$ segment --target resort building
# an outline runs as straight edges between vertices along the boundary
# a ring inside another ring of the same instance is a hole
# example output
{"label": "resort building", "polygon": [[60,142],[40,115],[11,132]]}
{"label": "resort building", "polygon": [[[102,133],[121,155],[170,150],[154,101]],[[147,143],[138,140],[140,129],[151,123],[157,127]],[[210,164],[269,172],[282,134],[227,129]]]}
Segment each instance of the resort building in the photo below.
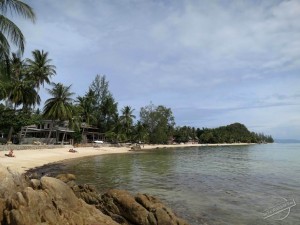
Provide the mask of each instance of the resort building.
{"label": "resort building", "polygon": [[[19,133],[19,139],[20,144],[69,144],[73,145],[74,143],[73,135],[75,131],[69,128],[69,121],[62,121],[42,120],[41,124],[22,127],[21,131]],[[81,135],[82,135],[82,139],[81,143],[85,144],[89,143],[93,143],[95,141],[105,141],[105,135],[102,133],[100,133],[98,128],[92,127],[82,122],[80,129]]]}

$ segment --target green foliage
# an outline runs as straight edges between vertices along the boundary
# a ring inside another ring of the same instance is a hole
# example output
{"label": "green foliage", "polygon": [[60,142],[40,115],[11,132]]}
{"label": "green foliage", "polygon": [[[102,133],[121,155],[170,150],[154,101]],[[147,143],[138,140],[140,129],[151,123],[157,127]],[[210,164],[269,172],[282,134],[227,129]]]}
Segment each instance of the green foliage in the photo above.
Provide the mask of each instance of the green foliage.
{"label": "green foliage", "polygon": [[202,143],[240,143],[238,142],[245,143],[254,143],[273,142],[273,138],[270,136],[266,136],[263,134],[257,134],[248,130],[245,125],[239,123],[235,123],[227,126],[222,126],[217,128],[211,129],[205,128],[201,131],[198,131],[199,142]]}
{"label": "green foliage", "polygon": [[72,119],[72,103],[73,99],[71,97],[74,93],[70,92],[71,85],[67,87],[60,83],[52,83],[53,88],[51,89],[47,89],[48,93],[53,97],[46,100],[45,105],[43,110],[43,114],[45,118],[55,120],[68,120]]}
{"label": "green foliage", "polygon": [[115,126],[114,121],[118,114],[117,104],[118,106],[118,104],[113,97],[113,96],[109,90],[109,83],[106,79],[106,76],[97,75],[92,83],[89,88],[89,92],[93,97],[92,105],[94,122],[92,125],[96,125],[100,130],[100,132],[105,133],[112,130]]}
{"label": "green foliage", "polygon": [[26,62],[28,73],[29,78],[34,82],[35,86],[39,89],[40,85],[44,85],[44,83],[50,84],[50,78],[56,74],[55,68],[56,68],[54,65],[50,64],[52,60],[48,58],[48,52],[46,52],[38,50],[34,50],[32,53],[33,59],[26,59]]}
{"label": "green foliage", "polygon": [[157,106],[156,106],[151,103],[150,105],[141,108],[140,113],[140,117],[141,123],[145,126],[147,130],[149,135],[149,139],[150,143],[155,144],[167,144],[169,140],[172,136],[173,134],[173,130],[175,123],[173,114],[171,109],[161,105]]}
{"label": "green foliage", "polygon": [[119,119],[121,124],[127,140],[130,140],[132,135],[133,121],[133,119],[136,117],[133,114],[134,109],[130,109],[132,108],[129,106],[125,106],[121,111],[122,114]]}
{"label": "green foliage", "polygon": [[133,134],[132,132],[133,141],[135,141],[137,143],[145,143],[149,142],[149,135],[146,125],[144,124],[140,121],[139,120],[133,128]]}
{"label": "green foliage", "polygon": [[26,126],[34,124],[40,124],[42,117],[42,116],[32,111],[22,110],[14,110],[6,107],[2,104],[0,104],[0,126],[1,130],[4,134],[8,134],[11,127],[13,128],[13,129],[16,133],[20,131],[22,126]]}
{"label": "green foliage", "polygon": [[18,49],[22,53],[24,52],[25,44],[25,39],[21,31],[6,15],[18,15],[33,22],[35,21],[35,15],[31,7],[23,2],[19,0],[0,0],[0,61],[4,60],[6,57],[10,55],[10,47],[11,49],[10,43],[13,43]]}
{"label": "green foliage", "polygon": [[72,138],[74,139],[74,143],[77,144],[81,142],[82,140],[82,135],[81,131],[77,129],[76,131],[75,129],[75,132],[71,134]]}
{"label": "green foliage", "polygon": [[197,136],[196,129],[194,127],[184,126],[182,127],[178,127],[175,129],[174,136],[174,141],[177,143],[185,143],[190,141],[197,142]]}

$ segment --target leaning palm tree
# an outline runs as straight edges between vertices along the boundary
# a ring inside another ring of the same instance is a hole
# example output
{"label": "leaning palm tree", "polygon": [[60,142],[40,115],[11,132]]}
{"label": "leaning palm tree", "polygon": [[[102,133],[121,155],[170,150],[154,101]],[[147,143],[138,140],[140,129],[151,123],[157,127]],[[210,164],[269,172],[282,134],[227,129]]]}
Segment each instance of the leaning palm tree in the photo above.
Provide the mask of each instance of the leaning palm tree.
{"label": "leaning palm tree", "polygon": [[6,57],[10,55],[10,42],[14,44],[22,54],[24,52],[25,44],[25,39],[21,31],[17,26],[17,25],[7,18],[7,14],[12,15],[16,14],[23,17],[23,18],[31,20],[33,23],[35,20],[35,15],[31,7],[25,3],[19,0],[0,0],[0,59],[4,59]]}
{"label": "leaning palm tree", "polygon": [[[43,114],[45,118],[51,119],[54,123],[55,120],[61,120],[59,121],[67,120],[71,120],[72,118],[72,100],[73,102],[72,96],[74,93],[70,91],[71,85],[69,86],[64,86],[63,84],[59,83],[51,83],[51,84],[53,88],[51,89],[47,89],[48,93],[53,97],[46,100],[43,110]],[[48,143],[49,143],[51,135],[52,130],[52,126],[48,137]]]}
{"label": "leaning palm tree", "polygon": [[40,85],[44,85],[44,83],[50,84],[50,78],[54,75],[56,74],[55,68],[57,68],[55,66],[50,64],[52,60],[48,58],[48,52],[37,50],[32,51],[33,59],[28,59],[26,60],[28,72],[30,79],[34,81],[35,82],[35,86],[39,89]]}

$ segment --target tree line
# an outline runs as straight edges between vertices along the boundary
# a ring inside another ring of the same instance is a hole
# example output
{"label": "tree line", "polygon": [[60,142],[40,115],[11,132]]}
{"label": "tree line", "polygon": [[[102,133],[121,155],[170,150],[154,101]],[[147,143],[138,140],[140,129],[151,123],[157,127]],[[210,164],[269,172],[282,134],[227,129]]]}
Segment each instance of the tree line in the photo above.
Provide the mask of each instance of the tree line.
{"label": "tree line", "polygon": [[[81,128],[83,124],[88,127],[96,127],[110,142],[133,142],[157,144],[196,142],[201,143],[266,142],[273,142],[273,137],[249,132],[245,126],[238,123],[223,127],[213,129],[188,127],[176,127],[172,109],[162,105],[157,106],[152,103],[141,108],[137,119],[133,108],[128,105],[119,110],[118,103],[109,89],[109,83],[105,75],[97,75],[83,96],[75,96],[71,86],[51,82],[52,77],[56,75],[56,68],[49,57],[49,53],[42,50],[33,50],[31,58],[22,59],[25,46],[25,39],[21,31],[7,16],[16,14],[33,22],[35,21],[35,15],[31,7],[21,1],[13,0],[0,1],[0,118],[0,135],[5,134],[10,142],[13,135],[20,131],[22,126],[42,123],[42,119],[48,119],[58,124],[68,120],[70,128],[76,132],[72,135],[76,142],[81,142]],[[51,87],[46,89],[51,97],[47,99],[42,110],[36,109],[42,101],[39,94],[45,83]],[[11,53],[11,43],[18,49],[16,53]]]}

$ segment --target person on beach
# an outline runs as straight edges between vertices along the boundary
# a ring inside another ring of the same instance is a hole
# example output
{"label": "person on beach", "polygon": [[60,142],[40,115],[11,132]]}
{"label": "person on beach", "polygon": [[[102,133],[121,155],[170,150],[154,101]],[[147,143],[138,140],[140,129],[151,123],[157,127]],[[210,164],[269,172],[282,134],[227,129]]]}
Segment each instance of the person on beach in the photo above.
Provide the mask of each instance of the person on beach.
{"label": "person on beach", "polygon": [[8,154],[5,154],[5,156],[11,157],[15,157],[14,153],[13,155],[13,150],[11,149]]}
{"label": "person on beach", "polygon": [[69,152],[76,153],[77,151],[73,149],[69,149]]}

